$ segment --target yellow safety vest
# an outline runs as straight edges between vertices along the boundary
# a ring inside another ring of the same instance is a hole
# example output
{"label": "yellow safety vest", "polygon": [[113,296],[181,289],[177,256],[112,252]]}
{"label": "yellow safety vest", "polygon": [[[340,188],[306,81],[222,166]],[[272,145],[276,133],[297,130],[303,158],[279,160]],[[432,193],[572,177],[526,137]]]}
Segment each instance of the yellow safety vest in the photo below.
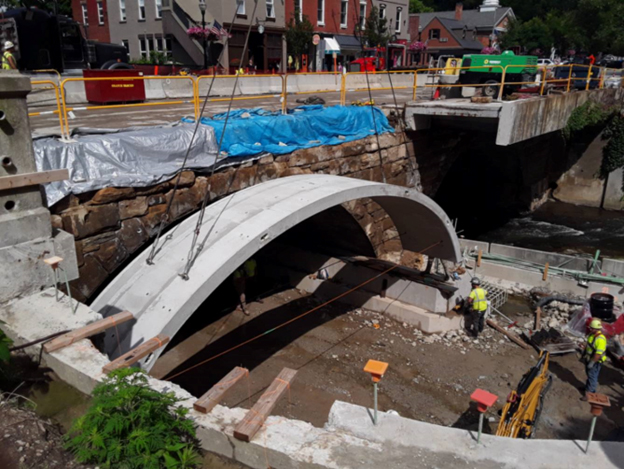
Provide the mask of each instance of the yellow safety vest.
{"label": "yellow safety vest", "polygon": [[243,277],[247,278],[251,278],[255,277],[257,269],[257,262],[253,259],[248,259],[243,265],[243,266],[236,270],[233,275],[233,279],[238,279]]}
{"label": "yellow safety vest", "polygon": [[15,60],[13,55],[9,51],[5,51],[2,56],[2,69],[5,70],[11,70],[12,68],[10,64],[9,58],[13,58],[13,60]]}
{"label": "yellow safety vest", "polygon": [[602,355],[599,361],[601,364],[607,359],[606,355],[607,341],[605,336],[601,333],[597,333],[588,337],[587,344],[585,351],[585,355],[591,358],[596,354]]}
{"label": "yellow safety vest", "polygon": [[480,288],[476,288],[471,291],[469,297],[473,300],[472,304],[472,308],[477,311],[482,312],[487,311],[487,302],[486,297],[487,293],[484,289]]}

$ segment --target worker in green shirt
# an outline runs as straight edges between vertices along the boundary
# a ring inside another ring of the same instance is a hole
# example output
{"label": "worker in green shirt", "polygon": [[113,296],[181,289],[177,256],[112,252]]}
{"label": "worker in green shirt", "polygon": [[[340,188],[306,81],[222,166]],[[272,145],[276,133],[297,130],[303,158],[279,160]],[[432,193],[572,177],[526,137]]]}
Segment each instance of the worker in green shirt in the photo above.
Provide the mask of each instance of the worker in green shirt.
{"label": "worker in green shirt", "polygon": [[4,44],[2,58],[2,70],[13,70],[17,69],[17,63],[14,54],[15,49],[15,45],[10,41],[6,41]]}
{"label": "worker in green shirt", "polygon": [[606,360],[606,356],[607,342],[606,338],[602,332],[602,322],[598,319],[592,319],[589,326],[589,334],[584,352],[582,358],[586,367],[587,380],[585,388],[585,395],[580,399],[587,402],[587,393],[595,393],[597,390],[599,374],[603,364]]}
{"label": "worker in green shirt", "polygon": [[253,283],[257,274],[257,263],[254,258],[249,259],[234,272],[233,279],[234,286],[239,296],[239,305],[243,313],[246,315],[250,314],[247,309],[246,298],[246,290],[249,283]]}
{"label": "worker in green shirt", "polygon": [[468,303],[472,310],[474,317],[473,325],[475,330],[475,336],[477,336],[483,331],[485,322],[485,316],[488,308],[487,295],[487,291],[481,288],[481,284],[480,279],[474,277],[471,281],[472,290],[468,298]]}

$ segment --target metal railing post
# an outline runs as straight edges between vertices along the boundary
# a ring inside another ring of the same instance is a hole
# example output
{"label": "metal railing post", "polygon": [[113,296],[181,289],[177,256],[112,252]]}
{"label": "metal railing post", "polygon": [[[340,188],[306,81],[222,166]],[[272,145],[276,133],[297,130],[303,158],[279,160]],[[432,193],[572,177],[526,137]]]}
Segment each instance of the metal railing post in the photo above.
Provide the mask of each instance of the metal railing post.
{"label": "metal railing post", "polygon": [[571,86],[571,82],[573,70],[573,66],[571,63],[569,66],[569,72],[567,88],[567,92],[570,92]]}
{"label": "metal railing post", "polygon": [[586,84],[585,91],[588,91],[590,86],[591,81],[592,71],[593,64],[590,64],[588,71],[587,80]]}
{"label": "metal railing post", "polygon": [[504,67],[502,75],[500,87],[499,92],[498,101],[502,101],[504,86],[506,80],[507,68],[510,66],[508,65]]}
{"label": "metal railing post", "polygon": [[417,80],[418,76],[418,72],[417,69],[414,73],[413,92],[413,101],[416,101],[417,99],[417,85],[418,87]]}
{"label": "metal railing post", "polygon": [[547,80],[547,76],[548,70],[547,72],[547,67],[544,67],[543,70],[543,77],[540,92],[540,96],[543,96]]}
{"label": "metal railing post", "polygon": [[288,81],[288,74],[286,74],[281,77],[282,79],[282,114],[285,115],[287,114],[287,97],[288,89],[287,91]]}

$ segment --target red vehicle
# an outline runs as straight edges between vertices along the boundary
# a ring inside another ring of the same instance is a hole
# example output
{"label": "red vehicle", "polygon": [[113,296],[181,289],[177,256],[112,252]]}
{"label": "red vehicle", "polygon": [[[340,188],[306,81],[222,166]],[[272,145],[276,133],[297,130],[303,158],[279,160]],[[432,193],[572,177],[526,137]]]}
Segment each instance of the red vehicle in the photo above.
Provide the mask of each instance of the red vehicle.
{"label": "red vehicle", "polygon": [[[349,65],[349,72],[373,72],[401,68],[404,60],[406,45],[402,44],[388,44],[388,48],[383,47],[369,48],[365,48],[361,57],[353,61]],[[389,67],[387,66],[389,58]]]}

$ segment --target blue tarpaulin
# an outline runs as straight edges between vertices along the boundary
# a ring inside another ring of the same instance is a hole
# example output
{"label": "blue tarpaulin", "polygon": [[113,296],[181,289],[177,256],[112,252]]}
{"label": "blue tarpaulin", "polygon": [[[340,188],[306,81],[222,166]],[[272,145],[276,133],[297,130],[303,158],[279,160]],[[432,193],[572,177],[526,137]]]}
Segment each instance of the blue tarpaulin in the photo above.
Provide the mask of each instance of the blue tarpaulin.
{"label": "blue tarpaulin", "polygon": [[[311,105],[299,107],[285,115],[260,109],[243,109],[231,111],[221,151],[230,157],[251,156],[266,152],[274,154],[286,154],[302,148],[309,148],[322,145],[335,145],[363,138],[375,134],[372,111],[370,106],[355,107]],[[220,141],[224,126],[226,114],[222,113],[210,118],[202,118],[201,122],[214,128],[217,142]],[[378,133],[394,132],[383,112],[373,106],[374,118]]]}

